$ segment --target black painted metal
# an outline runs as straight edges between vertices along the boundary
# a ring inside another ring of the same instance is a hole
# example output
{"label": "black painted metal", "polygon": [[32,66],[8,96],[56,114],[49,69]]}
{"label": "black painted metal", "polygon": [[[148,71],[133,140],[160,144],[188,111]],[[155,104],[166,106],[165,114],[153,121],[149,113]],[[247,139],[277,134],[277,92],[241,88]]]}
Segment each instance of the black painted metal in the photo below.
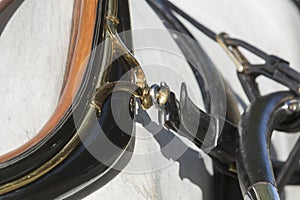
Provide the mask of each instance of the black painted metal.
{"label": "black painted metal", "polygon": [[[172,94],[170,99],[171,105],[169,105],[170,109],[169,118],[166,124],[169,128],[193,141],[194,144],[200,148],[205,148],[212,149],[207,153],[219,161],[227,164],[235,162],[235,155],[236,145],[237,131],[236,126],[229,121],[220,117],[217,119],[213,116],[204,112],[195,105],[189,97],[185,84],[183,84],[181,90],[181,96],[178,105],[175,105],[174,100],[172,102]],[[217,128],[218,124],[223,124],[222,132],[217,136],[218,132]],[[217,144],[214,143],[217,138]],[[177,107],[177,109],[173,109]]]}
{"label": "black painted metal", "polygon": [[[93,87],[91,87],[93,82],[92,77],[100,70],[90,65],[86,73],[84,77],[85,82],[81,86],[79,90],[81,91],[78,94],[74,99],[73,105],[68,109],[67,113],[46,138],[30,149],[22,154],[6,162],[0,164],[0,184],[6,183],[16,179],[25,175],[37,168],[50,159],[55,155],[63,148],[76,132],[76,128],[73,116],[74,112],[78,113],[82,113],[83,117],[86,113],[88,108],[80,105],[84,105],[88,100],[87,98],[92,96]],[[98,24],[101,20],[101,16],[99,16]],[[94,45],[96,45],[98,41],[94,41]],[[101,31],[98,28],[97,32]],[[103,9],[100,6],[99,9]],[[101,10],[98,11],[101,13]]]}
{"label": "black painted metal", "polygon": [[[94,178],[104,175],[109,169],[120,157],[126,149],[132,149],[131,143],[135,141],[132,138],[134,124],[130,118],[117,119],[118,121],[122,120],[123,124],[126,124],[126,133],[123,126],[122,131],[116,122],[116,115],[112,116],[111,101],[118,101],[117,107],[117,116],[121,117],[130,111],[133,118],[132,110],[128,101],[128,93],[120,92],[113,97],[109,97],[105,103],[100,117],[88,114],[93,108],[86,104],[93,96],[94,87],[93,84],[94,78],[99,73],[102,60],[102,49],[96,46],[104,40],[103,27],[104,13],[105,12],[107,0],[99,1],[98,16],[93,47],[93,53],[90,60],[88,69],[86,73],[78,95],[75,99],[73,104],[65,118],[57,126],[51,134],[36,146],[20,156],[10,161],[0,165],[0,180],[2,184],[9,182],[23,176],[29,172],[40,166],[58,153],[78,130],[75,125],[73,113],[76,113],[76,119],[81,119],[75,123],[87,122],[84,129],[80,130],[81,140],[69,156],[60,164],[47,174],[36,181],[17,190],[1,196],[0,199],[53,199],[79,187],[84,184],[88,183]],[[122,1],[119,14],[119,17],[128,19],[121,22],[119,31],[123,31],[130,28],[130,20],[127,2]],[[130,66],[122,65],[117,68],[118,72],[110,75],[112,79],[117,80],[130,69]],[[100,156],[105,160],[98,161],[86,148],[99,148],[99,149]],[[108,138],[111,142],[120,148],[116,150],[105,149],[108,145],[104,138]],[[131,38],[125,38],[128,45],[131,43]],[[113,178],[115,172],[110,174],[105,177]],[[121,165],[126,165],[123,161]]]}

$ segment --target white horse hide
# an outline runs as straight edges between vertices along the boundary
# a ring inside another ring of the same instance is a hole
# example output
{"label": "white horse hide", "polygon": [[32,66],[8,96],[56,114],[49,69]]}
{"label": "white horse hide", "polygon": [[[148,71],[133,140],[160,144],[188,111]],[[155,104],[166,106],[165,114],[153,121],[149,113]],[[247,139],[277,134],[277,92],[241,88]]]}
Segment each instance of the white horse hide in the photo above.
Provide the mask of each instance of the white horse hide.
{"label": "white horse hide", "polygon": [[[70,33],[73,4],[73,0],[26,0],[15,15],[0,38],[0,90],[2,97],[0,108],[1,116],[0,153],[4,153],[27,141],[39,130],[46,121],[55,107],[60,91],[60,87],[62,83]],[[174,151],[179,146],[187,146],[186,151],[178,158],[169,157],[159,151],[159,145],[152,135],[141,126],[137,124],[136,135],[135,153],[144,155],[142,160],[133,159],[125,169],[106,185],[87,197],[85,199],[189,199],[197,199],[210,200],[216,191],[213,185],[212,161],[186,139],[179,137],[173,147]],[[172,0],[179,6],[202,23],[217,32],[225,31],[231,35],[245,40],[271,54],[277,55],[289,61],[293,67],[300,67],[300,22],[299,12],[289,0],[187,0]],[[150,82],[156,83],[162,80],[166,81],[178,96],[181,81],[195,87],[188,87],[189,92],[193,93],[193,99],[197,104],[201,104],[201,99],[191,71],[186,63],[178,62],[169,54],[155,50],[139,49],[135,54],[144,67]],[[219,46],[197,31],[187,23],[205,50],[230,84],[241,97],[246,100],[245,96],[236,76],[235,66]],[[142,30],[148,28],[163,28],[164,26],[144,0],[130,0],[133,30]],[[281,159],[285,159],[288,151],[295,140],[295,136],[288,136],[278,133],[274,139],[278,154]],[[261,80],[262,88],[264,92],[278,90],[279,86],[267,80]],[[300,190],[288,186],[287,200],[296,200]],[[143,41],[158,47],[161,42],[158,35],[152,37],[146,36]],[[170,49],[180,56],[182,54],[170,36],[169,41],[162,41],[170,44]],[[178,75],[162,69],[155,65],[168,66],[176,70]],[[134,36],[136,48],[140,47],[142,41]],[[154,151],[158,152],[155,157],[146,157]]]}
{"label": "white horse hide", "polygon": [[62,1],[58,0],[45,1],[35,0],[26,0],[20,7],[7,25],[0,38],[0,94],[2,94],[0,109],[1,113],[0,119],[2,123],[1,127],[0,142],[1,140],[0,150],[1,154],[10,151],[24,143],[34,136],[42,127],[51,115],[55,108],[58,100],[63,79],[66,62],[66,56],[68,52],[73,8],[74,0],[66,0]]}

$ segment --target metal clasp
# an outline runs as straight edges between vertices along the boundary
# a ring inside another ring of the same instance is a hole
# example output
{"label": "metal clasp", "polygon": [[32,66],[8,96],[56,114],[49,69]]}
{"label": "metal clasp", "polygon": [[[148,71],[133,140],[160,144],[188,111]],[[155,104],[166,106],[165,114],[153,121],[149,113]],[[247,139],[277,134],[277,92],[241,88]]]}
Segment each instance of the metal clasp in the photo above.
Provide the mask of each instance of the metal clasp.
{"label": "metal clasp", "polygon": [[[217,41],[236,65],[239,79],[244,90],[246,94],[251,102],[255,100],[260,95],[260,91],[258,86],[256,82],[256,78],[261,75],[262,75],[289,88],[293,92],[300,97],[300,74],[295,70],[290,67],[288,62],[276,56],[270,55],[247,43],[241,40],[231,38],[225,33],[221,33],[216,36]],[[251,64],[249,61],[238,48],[241,47],[265,61],[263,64]]]}
{"label": "metal clasp", "polygon": [[223,32],[216,36],[216,39],[217,41],[225,51],[232,60],[236,66],[238,72],[242,72],[246,69],[249,62],[239,49],[236,46],[232,46],[228,45],[225,41],[226,38],[229,38],[229,35]]}

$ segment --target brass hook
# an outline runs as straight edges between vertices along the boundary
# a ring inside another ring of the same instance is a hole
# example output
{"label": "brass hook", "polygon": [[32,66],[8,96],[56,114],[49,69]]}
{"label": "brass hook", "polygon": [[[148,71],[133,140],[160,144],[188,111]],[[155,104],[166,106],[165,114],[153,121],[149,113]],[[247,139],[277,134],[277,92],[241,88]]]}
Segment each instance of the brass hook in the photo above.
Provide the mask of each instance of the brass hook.
{"label": "brass hook", "polygon": [[229,45],[226,43],[226,38],[229,38],[229,34],[223,32],[216,35],[216,40],[225,51],[231,59],[235,64],[237,68],[237,71],[241,73],[245,71],[247,68],[247,64],[248,66],[249,62],[239,49],[235,46]]}

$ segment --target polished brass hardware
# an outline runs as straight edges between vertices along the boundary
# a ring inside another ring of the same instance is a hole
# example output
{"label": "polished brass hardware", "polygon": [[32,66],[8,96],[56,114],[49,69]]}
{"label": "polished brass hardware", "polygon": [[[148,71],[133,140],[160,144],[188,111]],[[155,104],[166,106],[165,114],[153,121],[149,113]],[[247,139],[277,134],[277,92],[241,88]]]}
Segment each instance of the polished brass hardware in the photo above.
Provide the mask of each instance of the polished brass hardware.
{"label": "polished brass hardware", "polygon": [[75,134],[73,137],[59,153],[53,157],[53,158],[37,169],[26,175],[14,181],[0,186],[0,195],[10,192],[28,184],[36,180],[50,171],[64,160],[72,151],[80,141],[78,134]]}
{"label": "polished brass hardware", "polygon": [[237,47],[230,45],[227,44],[225,40],[227,38],[229,38],[228,34],[227,34],[223,32],[219,34],[217,34],[216,39],[216,40],[225,51],[231,59],[235,64],[238,72],[244,72],[247,68],[247,64],[248,66],[249,62],[239,49]]}
{"label": "polished brass hardware", "polygon": [[139,98],[140,100],[141,105],[144,110],[148,110],[150,108],[154,105],[159,108],[164,106],[167,102],[169,98],[170,94],[170,90],[166,83],[162,82],[159,86],[155,84],[150,87],[147,85],[143,88],[140,87],[136,84],[129,82],[121,81],[118,81],[114,82],[110,82],[103,85],[98,89],[97,90],[93,100],[90,104],[93,108],[97,110],[98,113],[101,113],[102,107],[102,106],[109,95],[110,95],[114,92],[121,91],[126,92],[132,95],[136,98]]}
{"label": "polished brass hardware", "polygon": [[237,174],[237,172],[236,165],[232,163],[228,165],[228,171],[233,173]]}
{"label": "polished brass hardware", "polygon": [[113,92],[120,91],[127,92],[137,97],[141,98],[143,95],[143,89],[139,87],[135,84],[130,82],[120,81],[118,81],[114,82],[110,82],[105,84],[97,90],[93,100],[90,105],[96,109],[101,114],[102,106],[109,95],[113,93]]}
{"label": "polished brass hardware", "polygon": [[155,84],[156,85],[152,85],[150,89],[150,96],[152,99],[154,105],[159,108],[164,106],[167,102],[169,99],[170,93],[170,89],[166,83],[165,82],[161,82],[160,86]]}
{"label": "polished brass hardware", "polygon": [[114,16],[110,15],[107,15],[106,18],[110,20],[110,21],[116,25],[120,24],[119,23],[119,19]]}

